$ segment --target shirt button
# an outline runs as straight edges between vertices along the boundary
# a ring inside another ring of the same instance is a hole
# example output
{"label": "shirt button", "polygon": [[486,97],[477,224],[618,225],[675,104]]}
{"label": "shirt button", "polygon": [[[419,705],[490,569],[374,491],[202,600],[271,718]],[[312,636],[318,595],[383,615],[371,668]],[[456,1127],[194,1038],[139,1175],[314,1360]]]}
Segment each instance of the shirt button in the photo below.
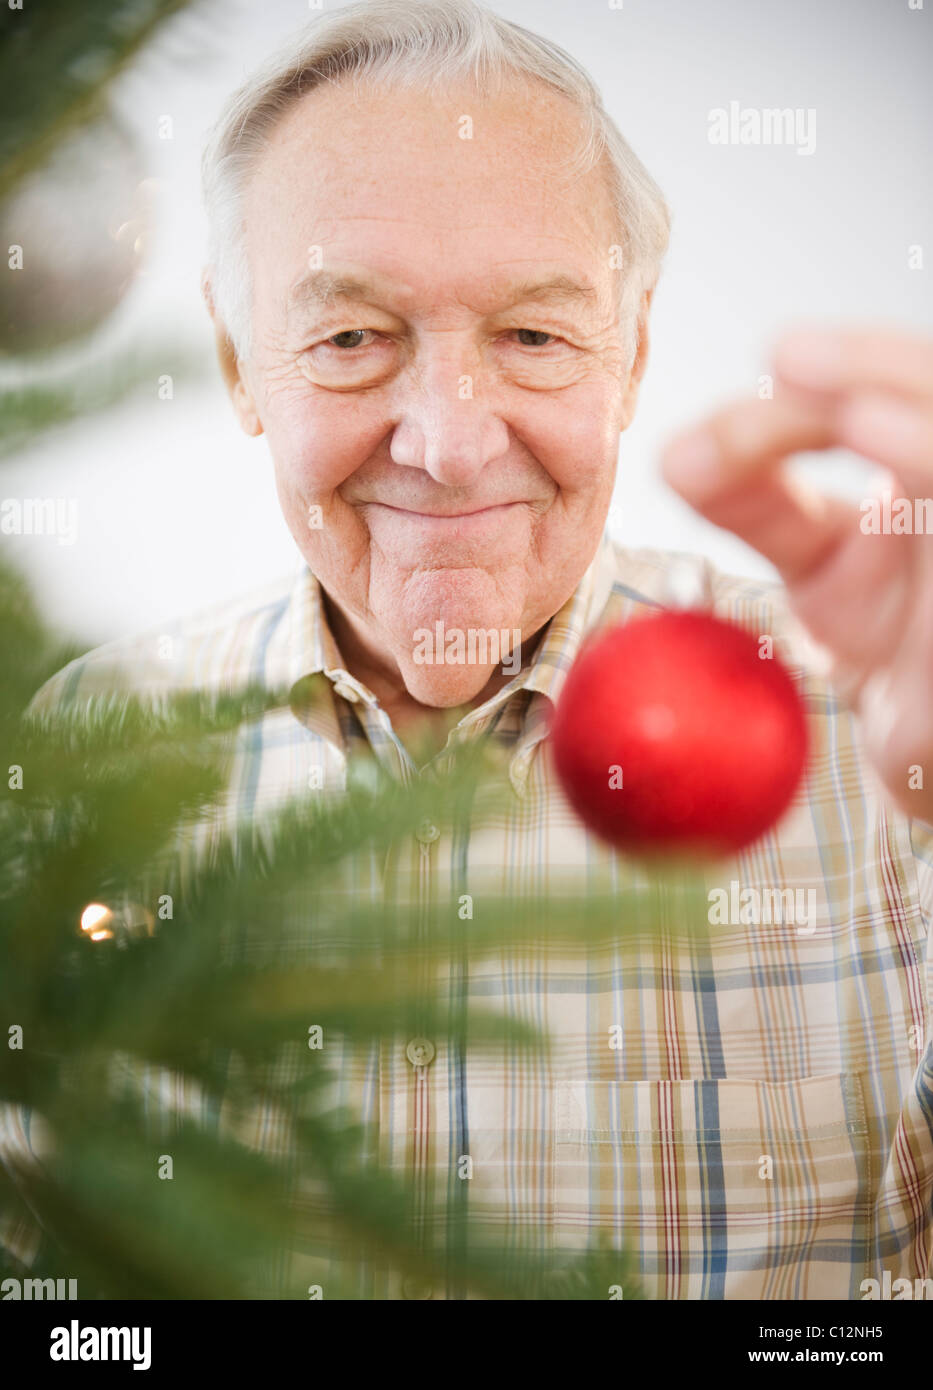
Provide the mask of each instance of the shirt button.
{"label": "shirt button", "polygon": [[402,1293],[405,1300],[424,1300],[433,1298],[433,1292],[431,1286],[412,1276],[406,1276],[402,1283]]}
{"label": "shirt button", "polygon": [[436,1055],[436,1050],[434,1045],[430,1040],[422,1038],[414,1038],[409,1041],[406,1048],[406,1055],[411,1064],[416,1067],[429,1065]]}
{"label": "shirt button", "polygon": [[434,842],[440,837],[440,832],[437,826],[429,820],[425,819],[419,825],[416,834],[419,841],[423,844],[429,844]]}
{"label": "shirt button", "polygon": [[350,686],[342,681],[337,681],[334,686],[335,692],[350,703],[357,703],[359,698],[357,692]]}

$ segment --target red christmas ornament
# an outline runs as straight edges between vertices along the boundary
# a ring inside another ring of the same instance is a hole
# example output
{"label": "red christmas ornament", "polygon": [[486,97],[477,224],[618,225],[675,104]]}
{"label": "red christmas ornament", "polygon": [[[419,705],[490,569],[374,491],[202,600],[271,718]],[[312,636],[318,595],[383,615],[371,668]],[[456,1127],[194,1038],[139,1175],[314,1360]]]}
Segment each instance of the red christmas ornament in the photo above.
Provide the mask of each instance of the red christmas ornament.
{"label": "red christmas ornament", "polygon": [[586,645],[568,675],[556,709],[550,735],[557,774],[567,798],[587,826],[618,849],[645,853],[666,850],[713,857],[734,852],[759,838],[784,813],[804,773],[807,755],[807,725],[801,699],[788,672],[775,656],[759,656],[759,641],[746,630],[703,611],[675,611],[632,621],[599,634]]}

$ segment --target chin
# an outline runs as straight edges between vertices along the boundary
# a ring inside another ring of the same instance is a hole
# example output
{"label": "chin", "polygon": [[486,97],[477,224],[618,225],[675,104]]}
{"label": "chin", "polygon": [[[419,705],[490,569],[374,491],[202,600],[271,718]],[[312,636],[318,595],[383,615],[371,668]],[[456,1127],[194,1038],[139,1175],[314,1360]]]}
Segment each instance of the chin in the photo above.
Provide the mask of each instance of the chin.
{"label": "chin", "polygon": [[524,607],[525,572],[523,567],[486,569],[472,566],[445,566],[392,577],[395,582],[385,586],[382,607],[387,626],[407,636],[422,627],[432,627],[439,619],[451,628],[514,626]]}

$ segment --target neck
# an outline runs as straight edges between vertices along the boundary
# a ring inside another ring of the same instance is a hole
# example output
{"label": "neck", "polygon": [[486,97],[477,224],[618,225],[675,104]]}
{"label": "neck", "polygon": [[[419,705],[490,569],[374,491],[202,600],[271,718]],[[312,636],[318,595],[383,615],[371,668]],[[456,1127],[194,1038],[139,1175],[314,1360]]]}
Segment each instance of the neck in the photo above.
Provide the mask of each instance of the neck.
{"label": "neck", "polygon": [[[369,637],[366,630],[324,593],[323,600],[327,619],[347,670],[371,691],[388,715],[396,732],[410,752],[414,749],[432,756],[443,748],[451,728],[468,713],[488,700],[513,679],[513,675],[494,668],[486,682],[474,697],[455,707],[446,707],[424,704],[411,695],[404,683],[400,669]],[[522,666],[526,662],[537,643],[540,633],[534,633],[522,643]]]}

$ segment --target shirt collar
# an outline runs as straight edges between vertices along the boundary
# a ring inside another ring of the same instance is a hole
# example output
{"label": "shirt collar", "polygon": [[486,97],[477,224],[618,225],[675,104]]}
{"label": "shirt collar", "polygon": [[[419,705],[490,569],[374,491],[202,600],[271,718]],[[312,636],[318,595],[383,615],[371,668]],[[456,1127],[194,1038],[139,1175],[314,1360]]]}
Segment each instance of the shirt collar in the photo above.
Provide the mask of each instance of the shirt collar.
{"label": "shirt collar", "polygon": [[[460,739],[482,731],[506,702],[525,690],[529,695],[522,733],[511,751],[509,773],[513,786],[521,795],[534,748],[546,734],[552,708],[586,634],[597,625],[611,593],[616,567],[615,547],[604,533],[595,556],[573,593],[549,621],[527,666],[491,698],[464,717],[455,731]],[[322,587],[306,564],[302,564],[291,592],[288,613],[287,681],[294,709],[297,700],[307,711],[315,693],[325,693],[324,680],[342,697],[372,705],[376,703],[372,692],[347,671],[326,618]],[[316,721],[320,730],[339,743],[339,729],[329,700]]]}

